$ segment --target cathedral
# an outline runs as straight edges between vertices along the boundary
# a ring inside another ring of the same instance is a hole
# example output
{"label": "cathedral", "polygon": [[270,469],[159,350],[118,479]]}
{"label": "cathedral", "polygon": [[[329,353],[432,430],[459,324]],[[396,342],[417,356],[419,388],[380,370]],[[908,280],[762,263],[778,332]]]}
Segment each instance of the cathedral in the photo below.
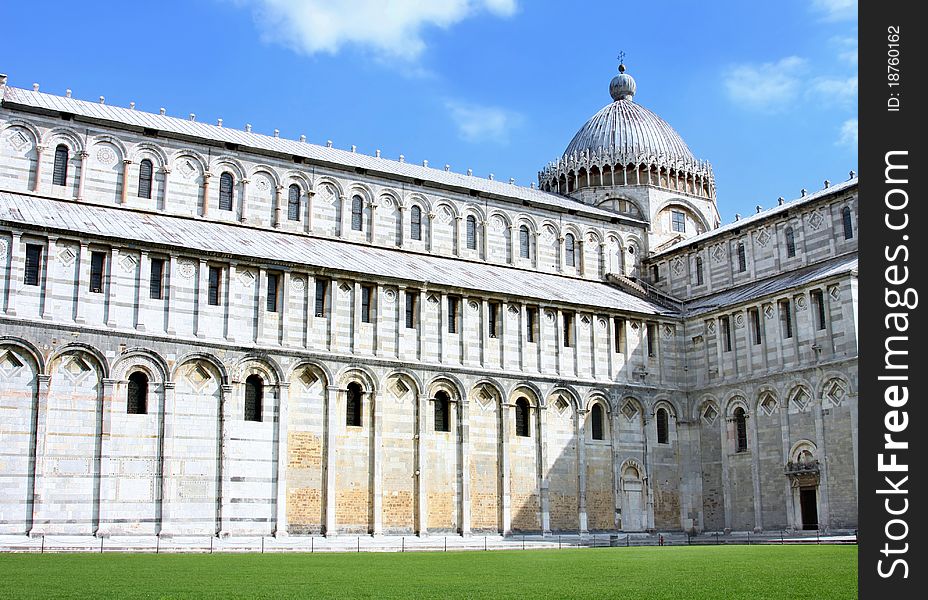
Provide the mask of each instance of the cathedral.
{"label": "cathedral", "polygon": [[578,532],[845,530],[857,528],[858,374],[858,184],[855,176],[721,225],[713,171],[666,121],[636,101],[636,80],[621,66],[609,86],[609,103],[589,119],[530,187],[428,165],[270,135],[125,107],[15,87],[0,77],[0,534],[119,536],[547,533]]}

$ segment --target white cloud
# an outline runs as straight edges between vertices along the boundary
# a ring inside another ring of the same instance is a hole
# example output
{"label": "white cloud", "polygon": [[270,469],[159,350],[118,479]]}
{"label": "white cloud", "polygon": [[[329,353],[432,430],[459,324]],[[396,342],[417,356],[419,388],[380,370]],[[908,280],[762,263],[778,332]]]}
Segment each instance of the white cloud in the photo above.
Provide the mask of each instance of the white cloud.
{"label": "white cloud", "polygon": [[374,52],[377,56],[413,61],[421,55],[426,46],[422,32],[429,27],[446,28],[482,12],[501,17],[509,17],[517,11],[516,0],[382,0],[234,0],[237,4],[252,8],[266,41],[282,43],[298,51],[311,55],[319,53],[335,54],[345,46],[356,46]]}
{"label": "white cloud", "polygon": [[837,47],[839,59],[856,67],[858,63],[858,38],[855,36],[846,36],[842,37],[835,37],[831,39],[832,44]]}
{"label": "white cloud", "polygon": [[821,14],[826,21],[836,21],[853,20],[857,18],[858,8],[858,0],[812,0],[812,9]]}
{"label": "white cloud", "polygon": [[798,56],[789,56],[778,61],[759,64],[743,64],[732,67],[724,74],[724,84],[730,98],[735,102],[747,108],[776,112],[796,98],[801,88],[801,75],[807,62]]}
{"label": "white cloud", "polygon": [[510,132],[521,125],[525,119],[521,114],[497,107],[480,105],[455,101],[447,101],[445,105],[457,127],[459,136],[464,140],[470,142],[491,142],[501,144],[508,144]]}
{"label": "white cloud", "polygon": [[845,79],[828,78],[822,77],[814,79],[810,84],[809,93],[816,97],[827,106],[852,107],[856,105],[858,93],[858,76],[854,75]]}
{"label": "white cloud", "polygon": [[846,146],[856,150],[858,145],[858,117],[847,119],[842,125],[838,142],[837,140],[837,145]]}

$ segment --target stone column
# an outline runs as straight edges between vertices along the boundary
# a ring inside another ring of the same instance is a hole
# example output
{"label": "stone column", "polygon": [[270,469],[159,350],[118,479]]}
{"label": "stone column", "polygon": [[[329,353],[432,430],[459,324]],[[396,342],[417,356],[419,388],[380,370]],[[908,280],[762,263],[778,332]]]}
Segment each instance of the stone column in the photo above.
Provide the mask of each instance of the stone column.
{"label": "stone column", "polygon": [[105,311],[106,317],[106,325],[109,327],[116,327],[116,308],[118,285],[118,268],[117,266],[119,251],[115,246],[110,249],[110,255],[107,266],[107,270],[106,303]]}
{"label": "stone column", "polygon": [[471,530],[470,461],[469,430],[469,404],[465,398],[461,398],[459,402],[460,409],[458,413],[460,417],[459,429],[460,435],[460,451],[461,503],[461,536],[470,536]]}
{"label": "stone column", "polygon": [[42,269],[44,282],[42,313],[43,320],[50,320],[54,319],[54,293],[56,278],[55,268],[57,251],[57,236],[49,236]]}
{"label": "stone column", "polygon": [[208,288],[209,284],[208,277],[208,265],[205,259],[200,258],[197,271],[198,287],[196,295],[195,312],[194,316],[195,324],[194,336],[201,337],[204,335],[203,326],[203,315],[208,305]]}
{"label": "stone column", "polygon": [[375,243],[376,223],[376,218],[378,203],[374,201],[370,203],[371,213],[370,225],[369,230],[369,243],[373,244]]}
{"label": "stone column", "polygon": [[20,292],[22,287],[24,267],[24,260],[22,257],[22,232],[14,231],[12,235],[11,243],[9,253],[9,272],[6,310],[6,314],[12,316],[16,316],[16,299]]}
{"label": "stone column", "polygon": [[114,394],[117,382],[113,379],[103,379],[100,422],[100,441],[95,452],[97,497],[97,515],[94,534],[98,537],[107,537],[113,533],[113,524],[110,520],[109,510],[116,499],[116,480],[114,476],[114,463],[104,450],[104,445],[108,449],[112,443],[112,419]]}
{"label": "stone column", "polygon": [[209,210],[209,183],[212,173],[208,170],[203,173],[203,196],[201,209],[201,216],[205,218],[208,216]]}
{"label": "stone column", "polygon": [[[406,213],[408,209],[407,205],[398,204],[399,214],[399,218],[400,222],[399,226],[400,230],[400,237],[398,245],[401,248],[405,246],[407,241],[407,232]],[[420,234],[421,232],[421,219],[420,221]]]}
{"label": "stone column", "polygon": [[233,408],[235,403],[233,397],[233,387],[229,384],[223,384],[221,388],[220,403],[220,427],[219,466],[218,479],[219,487],[218,512],[216,525],[219,537],[225,537],[231,535],[231,481],[229,463],[229,449],[231,437],[228,424],[233,420]]}
{"label": "stone column", "polygon": [[344,237],[347,228],[345,226],[346,214],[345,216],[346,197],[341,192],[336,192],[338,196],[337,200],[339,204],[339,218],[338,229],[337,233],[338,237]]}
{"label": "stone column", "polygon": [[565,272],[566,268],[565,245],[565,235],[559,235],[557,239],[558,243],[558,256],[556,257],[557,261],[557,271],[561,273]]}
{"label": "stone column", "polygon": [[172,380],[163,384],[164,390],[160,432],[159,462],[160,486],[156,493],[160,508],[160,518],[157,532],[159,536],[168,537],[173,534],[172,526],[173,512],[170,498],[170,482],[173,475],[168,466],[168,459],[172,457],[174,452],[173,446],[176,410],[175,393],[176,385]]}
{"label": "stone column", "polygon": [[283,345],[288,345],[287,334],[288,329],[286,320],[289,314],[288,306],[290,299],[290,285],[291,275],[290,271],[284,271],[281,275],[280,287],[278,292],[279,314],[277,330],[275,332],[275,343]]}
{"label": "stone column", "polygon": [[382,441],[383,419],[382,397],[378,393],[372,392],[365,393],[368,397],[371,407],[372,416],[371,423],[372,429],[371,433],[372,445],[371,457],[372,461],[371,469],[372,477],[372,509],[373,515],[372,532],[376,537],[383,534],[383,478],[382,474],[383,460],[383,445]]}
{"label": "stone column", "polygon": [[578,453],[578,510],[579,530],[581,535],[588,533],[588,517],[586,501],[586,450],[585,421],[588,410],[581,408],[577,411],[576,420],[576,429]]}
{"label": "stone column", "polygon": [[285,188],[281,185],[275,186],[274,209],[274,228],[280,228],[281,224],[281,200],[282,192]]}
{"label": "stone column", "polygon": [[34,175],[34,179],[32,183],[31,190],[33,192],[38,192],[40,188],[41,175],[42,171],[42,162],[43,154],[47,147],[41,144],[37,144],[35,147],[36,153],[36,165]]}
{"label": "stone column", "polygon": [[167,211],[168,207],[169,183],[172,170],[166,166],[161,168],[161,172],[163,175],[162,198],[162,205],[161,209],[164,211]]}
{"label": "stone column", "polygon": [[541,400],[539,397],[539,405],[533,408],[537,411],[537,454],[538,476],[540,492],[541,523],[543,535],[550,534],[550,512],[549,489],[549,480],[547,473],[546,412],[544,408],[540,405]]}
{"label": "stone column", "polygon": [[463,251],[467,241],[462,239],[462,228],[463,216],[457,215],[455,218],[455,241],[454,239],[455,256],[460,257],[463,255]]}
{"label": "stone column", "polygon": [[129,159],[123,159],[122,186],[120,196],[120,204],[124,205],[127,204],[129,172],[132,161]]}
{"label": "stone column", "polygon": [[90,153],[85,150],[81,150],[79,154],[80,158],[80,169],[78,183],[78,189],[76,199],[78,201],[82,201],[85,183],[85,179],[87,159]]}
{"label": "stone column", "polygon": [[[240,222],[246,222],[247,216],[247,210],[248,196],[247,192],[250,181],[248,178],[243,178],[241,181],[241,191],[240,210],[240,214],[239,218]],[[276,227],[276,220],[275,225]]]}
{"label": "stone column", "polygon": [[763,523],[760,472],[760,457],[758,433],[757,412],[762,409],[758,406],[748,418],[750,419],[750,431],[751,465],[753,492],[753,504],[755,525],[754,532],[759,534],[763,529]]}
{"label": "stone column", "polygon": [[[731,486],[729,472],[729,455],[731,446],[728,433],[730,428],[733,424],[732,419],[723,413],[719,418],[720,426],[720,438],[721,472],[724,513],[724,523],[726,531],[730,531],[732,526],[732,501]],[[724,406],[719,409],[725,411]]]}
{"label": "stone column", "polygon": [[36,379],[37,395],[36,402],[35,438],[35,455],[34,470],[32,474],[31,505],[31,517],[27,532],[32,537],[44,535],[47,531],[49,517],[46,513],[44,504],[46,500],[45,480],[47,444],[48,405],[51,376],[46,374],[37,374]]}
{"label": "stone column", "polygon": [[274,534],[276,538],[286,537],[288,533],[287,504],[287,475],[289,459],[288,434],[288,424],[289,382],[280,382],[278,386],[277,449],[277,465],[276,506],[275,529]]}
{"label": "stone column", "polygon": [[426,470],[427,463],[425,445],[425,437],[427,430],[427,420],[429,401],[427,393],[420,393],[417,398],[417,414],[415,439],[416,447],[416,464],[415,468],[416,482],[416,503],[418,522],[418,533],[420,537],[428,535],[428,500]]}
{"label": "stone column", "polygon": [[305,192],[307,198],[306,205],[307,214],[305,223],[306,233],[311,233],[314,228],[314,217],[313,213],[314,209],[314,197],[315,193],[312,189]]}
{"label": "stone column", "polygon": [[173,254],[169,257],[168,280],[168,290],[166,332],[170,335],[174,335],[176,332],[174,327],[176,320],[175,314],[177,310],[176,286],[175,284],[179,275],[177,261],[177,257]]}
{"label": "stone column", "polygon": [[509,238],[509,255],[507,258],[508,264],[515,265],[517,261],[517,258],[520,254],[519,239],[518,241],[517,228],[511,224],[507,226]]}
{"label": "stone column", "polygon": [[585,277],[585,260],[584,241],[582,235],[575,240],[577,252],[576,253],[576,258],[579,262],[577,264],[577,272],[581,277]]}
{"label": "stone column", "polygon": [[267,270],[259,266],[257,280],[255,284],[257,289],[257,316],[255,333],[253,341],[257,344],[262,344],[265,340],[265,333],[264,329],[266,321],[267,303]]}
{"label": "stone column", "polygon": [[[138,276],[136,277],[137,303],[135,310],[134,328],[138,331],[145,331],[144,317],[150,298],[151,262],[149,252],[142,250],[140,253],[140,258],[138,270]],[[145,290],[146,277],[149,284],[149,289]]]}
{"label": "stone column", "polygon": [[427,241],[427,245],[426,249],[430,254],[433,250],[434,224],[436,214],[435,212],[430,210],[427,214],[428,224]]}
{"label": "stone column", "polygon": [[814,417],[817,455],[821,457],[820,463],[820,473],[818,490],[819,510],[818,518],[819,522],[818,529],[827,530],[830,525],[829,498],[828,455],[824,427],[822,402],[820,398],[813,402],[812,410]]}
{"label": "stone column", "polygon": [[324,484],[323,488],[324,506],[324,534],[328,537],[336,536],[336,437],[339,394],[339,390],[333,383],[327,387],[327,396],[324,457]]}
{"label": "stone column", "polygon": [[227,272],[224,301],[224,333],[227,341],[234,342],[236,338],[236,333],[235,333],[237,317],[235,313],[235,307],[239,305],[238,298],[233,298],[233,287],[237,271],[237,263],[230,261]]}
{"label": "stone column", "polygon": [[80,324],[85,322],[85,311],[84,307],[85,301],[82,297],[84,279],[90,268],[90,253],[87,241],[81,241],[79,253],[75,287],[73,291],[74,295],[74,302],[76,303],[75,318],[75,322]]}
{"label": "stone column", "polygon": [[500,476],[502,492],[501,505],[502,535],[511,535],[512,531],[511,479],[510,466],[509,438],[511,410],[513,406],[507,399],[501,398],[499,406],[500,410]]}
{"label": "stone column", "polygon": [[481,239],[478,248],[480,248],[481,255],[480,258],[485,261],[489,261],[490,258],[489,253],[489,222],[483,219],[480,223]]}

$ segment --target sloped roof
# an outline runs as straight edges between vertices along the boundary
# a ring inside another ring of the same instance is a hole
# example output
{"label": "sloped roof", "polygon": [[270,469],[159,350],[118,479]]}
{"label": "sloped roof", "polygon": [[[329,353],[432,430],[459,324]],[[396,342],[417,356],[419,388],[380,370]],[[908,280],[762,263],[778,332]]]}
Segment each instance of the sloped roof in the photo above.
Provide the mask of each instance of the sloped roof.
{"label": "sloped roof", "polygon": [[651,315],[659,314],[676,315],[673,311],[601,282],[456,259],[309,236],[208,221],[197,218],[172,216],[0,191],[0,224],[101,237],[121,243],[169,247],[182,254],[186,250],[250,259],[273,265],[294,265],[335,272],[449,288],[469,290],[507,297],[576,305],[584,308],[605,309]]}
{"label": "sloped roof", "polygon": [[601,209],[561,195],[499,181],[392,160],[310,143],[276,137],[167,116],[7,86],[4,90],[2,101],[4,106],[16,106],[77,115],[89,119],[142,129],[147,128],[182,136],[223,143],[237,144],[242,147],[300,157],[319,163],[343,169],[360,168],[410,179],[417,179],[466,191],[473,190],[505,198],[516,203],[528,202],[534,205],[564,212],[572,211],[600,218],[628,219],[619,214]]}
{"label": "sloped roof", "polygon": [[803,286],[838,275],[858,270],[858,257],[857,252],[841,256],[797,270],[784,273],[762,280],[692,300],[685,304],[685,316],[690,317],[715,311],[722,307],[734,307],[742,303],[753,302],[770,295],[774,295],[789,289]]}
{"label": "sloped roof", "polygon": [[859,178],[855,177],[846,181],[793,200],[764,211],[760,212],[686,239],[678,243],[654,253],[648,258],[652,258],[672,253],[686,247],[703,242],[717,236],[721,236],[733,230],[752,226],[765,220],[773,218],[780,214],[803,206],[830,195],[835,195],[857,186]]}

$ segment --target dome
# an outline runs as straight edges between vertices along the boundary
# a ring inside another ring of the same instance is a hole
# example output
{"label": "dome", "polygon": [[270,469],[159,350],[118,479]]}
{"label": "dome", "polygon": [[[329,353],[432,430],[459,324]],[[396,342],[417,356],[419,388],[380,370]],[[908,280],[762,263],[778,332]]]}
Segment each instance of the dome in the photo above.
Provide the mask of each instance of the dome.
{"label": "dome", "polygon": [[572,139],[564,153],[564,158],[576,156],[607,154],[628,163],[657,161],[670,164],[693,164],[697,160],[678,133],[668,124],[654,113],[633,101],[637,87],[634,79],[626,73],[624,65],[619,65],[620,74],[613,78],[610,84],[610,93],[614,101],[602,109],[586,122]]}

